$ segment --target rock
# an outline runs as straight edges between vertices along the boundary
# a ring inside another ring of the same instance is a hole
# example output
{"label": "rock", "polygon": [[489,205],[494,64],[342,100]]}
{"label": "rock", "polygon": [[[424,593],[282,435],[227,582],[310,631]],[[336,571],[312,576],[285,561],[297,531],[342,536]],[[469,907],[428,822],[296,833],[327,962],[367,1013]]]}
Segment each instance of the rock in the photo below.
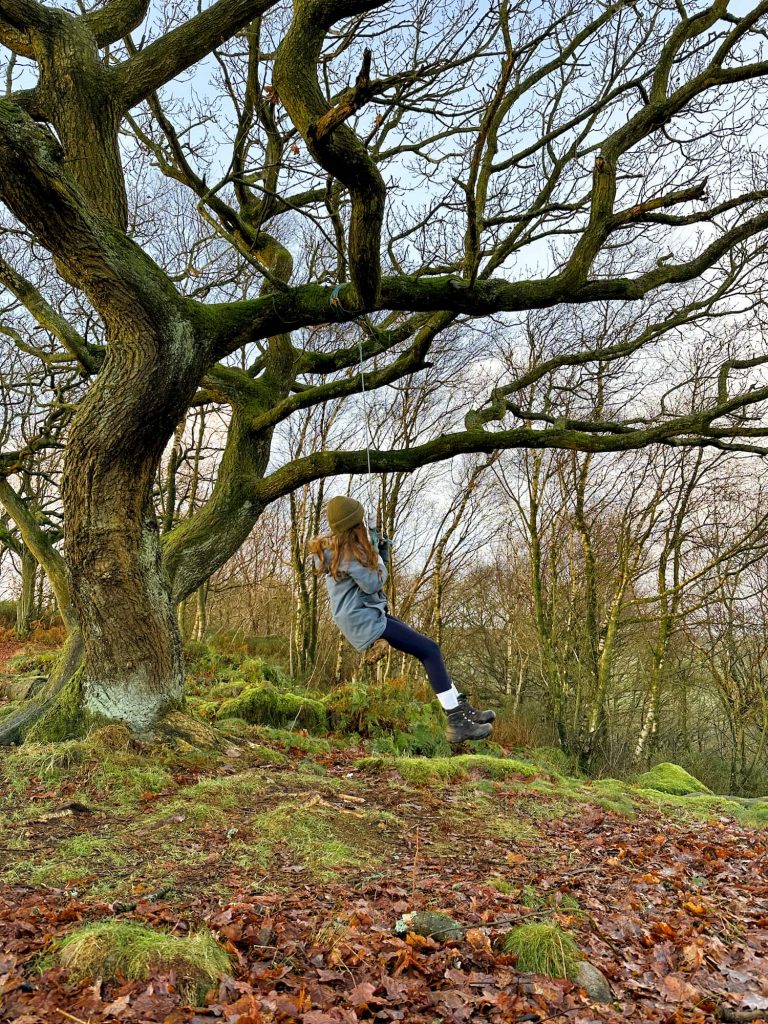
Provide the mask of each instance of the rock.
{"label": "rock", "polygon": [[588,997],[595,1002],[612,1002],[614,997],[609,983],[601,971],[587,961],[583,960],[579,964],[573,980],[584,989]]}
{"label": "rock", "polygon": [[657,765],[647,772],[638,777],[637,784],[642,788],[649,789],[672,795],[683,796],[691,794],[701,794],[712,795],[710,790],[681,767],[673,763],[665,762]]}
{"label": "rock", "polygon": [[397,922],[395,926],[395,933],[402,938],[409,933],[420,935],[438,941],[461,940],[464,935],[464,929],[460,923],[446,914],[429,911],[415,911],[403,915]]}

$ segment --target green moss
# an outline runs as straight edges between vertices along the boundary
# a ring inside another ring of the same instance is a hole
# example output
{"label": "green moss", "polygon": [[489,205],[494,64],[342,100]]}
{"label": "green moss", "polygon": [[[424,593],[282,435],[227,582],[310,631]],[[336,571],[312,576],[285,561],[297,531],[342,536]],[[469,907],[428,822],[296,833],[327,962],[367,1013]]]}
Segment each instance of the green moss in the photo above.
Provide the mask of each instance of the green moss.
{"label": "green moss", "polygon": [[706,786],[678,765],[671,763],[661,763],[638,777],[637,783],[641,788],[655,790],[667,794],[683,796],[693,793],[707,793],[711,792]]}
{"label": "green moss", "polygon": [[231,969],[230,957],[206,929],[186,938],[155,930],[133,922],[110,921],[89,924],[79,928],[61,942],[56,951],[56,959],[76,981],[101,978],[108,980],[131,979],[146,979],[152,974],[173,972],[180,990],[186,996],[200,1001],[209,989]]}
{"label": "green moss", "polygon": [[269,684],[247,687],[240,695],[224,702],[218,710],[218,718],[239,718],[253,724],[264,724],[276,726],[287,726],[306,729],[311,732],[322,732],[327,730],[327,716],[323,703],[315,699],[290,693],[281,692]]}
{"label": "green moss", "polygon": [[178,790],[177,798],[197,804],[209,804],[215,808],[226,809],[249,805],[255,795],[264,790],[267,781],[257,772],[245,772],[234,775],[203,779],[192,785]]}
{"label": "green moss", "polygon": [[241,867],[264,870],[280,852],[292,863],[297,863],[308,870],[317,880],[327,880],[341,869],[369,865],[376,859],[376,852],[381,842],[381,824],[391,819],[391,815],[364,812],[362,817],[341,814],[330,808],[309,805],[299,806],[291,802],[285,802],[273,809],[255,816],[252,823],[254,841],[241,840],[231,845],[232,856]]}
{"label": "green moss", "polygon": [[276,743],[290,750],[300,750],[308,754],[322,754],[330,752],[337,744],[333,744],[327,739],[315,736],[305,735],[287,730],[265,726],[258,726],[253,733],[260,739]]}
{"label": "green moss", "polygon": [[372,757],[362,759],[356,763],[360,768],[378,770],[388,767],[397,771],[405,781],[418,784],[439,785],[465,779],[475,773],[488,778],[500,780],[519,775],[530,778],[536,774],[536,770],[531,766],[513,759],[499,758],[483,755],[460,755],[453,757],[428,758],[424,757]]}
{"label": "green moss", "polygon": [[492,878],[488,880],[488,884],[499,892],[505,895],[511,894],[515,891],[515,887],[512,884],[505,880],[500,878]]}
{"label": "green moss", "polygon": [[248,735],[252,727],[248,722],[243,719],[233,718],[225,718],[217,722],[216,728],[225,735],[234,736],[243,736]]}
{"label": "green moss", "polygon": [[186,703],[191,714],[210,721],[215,719],[221,707],[220,702],[193,696],[186,696]]}
{"label": "green moss", "polygon": [[222,700],[237,697],[249,684],[243,679],[237,679],[219,683],[211,688],[208,695],[213,699]]}
{"label": "green moss", "polygon": [[155,793],[176,789],[176,783],[163,765],[153,764],[138,756],[123,758],[107,758],[93,770],[89,777],[89,783],[105,792],[111,802],[126,807],[132,805],[147,793]]}
{"label": "green moss", "polygon": [[9,659],[7,663],[7,669],[12,674],[47,675],[56,661],[59,653],[56,649],[36,652],[22,652]]}
{"label": "green moss", "polygon": [[92,728],[105,723],[86,711],[83,706],[82,677],[83,670],[79,669],[56,697],[51,705],[31,727],[26,734],[24,742],[41,743],[51,743],[83,736]]}
{"label": "green moss", "polygon": [[577,759],[568,755],[561,749],[557,747],[537,747],[524,751],[525,759],[547,771],[565,777],[578,777],[582,774],[579,769]]}
{"label": "green moss", "polygon": [[744,808],[740,816],[741,820],[748,824],[759,825],[768,825],[768,799],[767,801]]}
{"label": "green moss", "polygon": [[554,923],[544,922],[523,924],[511,930],[504,939],[503,946],[505,952],[514,954],[517,958],[517,969],[523,972],[543,975],[556,978],[573,978],[578,968],[580,953],[572,934]]}
{"label": "green moss", "polygon": [[291,759],[281,752],[270,747],[259,744],[254,744],[249,751],[250,756],[265,762],[278,765],[284,765],[289,764]]}
{"label": "green moss", "polygon": [[445,738],[445,719],[439,705],[422,685],[415,685],[405,680],[354,681],[334,691],[325,701],[333,731],[356,735],[362,738],[377,741],[377,749],[384,753],[433,756],[437,754],[448,754],[450,749]]}
{"label": "green moss", "polygon": [[21,706],[19,702],[10,702],[1,706],[0,707],[0,720],[14,713]]}
{"label": "green moss", "polygon": [[635,808],[631,789],[621,780],[607,778],[596,781],[587,787],[587,794],[595,793],[595,803],[607,810],[629,817],[634,816]]}

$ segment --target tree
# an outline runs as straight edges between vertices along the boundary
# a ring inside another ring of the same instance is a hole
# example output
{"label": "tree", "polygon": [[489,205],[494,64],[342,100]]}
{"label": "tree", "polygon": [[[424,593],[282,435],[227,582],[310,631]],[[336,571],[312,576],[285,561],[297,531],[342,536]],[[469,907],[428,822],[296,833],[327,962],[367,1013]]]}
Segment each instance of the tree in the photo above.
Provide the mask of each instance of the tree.
{"label": "tree", "polygon": [[[405,471],[459,454],[510,448],[558,447],[589,452],[633,449],[656,443],[761,449],[765,428],[746,411],[768,399],[768,389],[747,373],[768,359],[759,349],[729,355],[699,408],[670,417],[664,404],[620,418],[573,418],[557,409],[520,406],[526,387],[559,368],[601,366],[636,355],[710,316],[739,315],[738,296],[759,291],[768,215],[759,159],[743,159],[719,114],[738,111],[738,135],[747,149],[760,106],[745,114],[744,97],[762,89],[768,66],[762,55],[766,2],[737,17],[719,0],[690,13],[678,4],[508,2],[481,9],[417,4],[393,17],[380,0],[297,0],[288,16],[270,0],[217,0],[197,14],[147,23],[148,0],[112,0],[73,12],[30,0],[0,0],[0,43],[8,50],[8,93],[0,101],[0,198],[11,215],[5,233],[29,248],[24,266],[0,263],[0,281],[32,324],[46,327],[58,349],[35,354],[44,366],[62,361],[82,376],[84,394],[68,424],[61,490],[65,528],[60,600],[72,601],[72,635],[83,638],[82,666],[75,643],[39,708],[68,684],[67,704],[144,730],[183,701],[183,660],[175,609],[237,551],[268,504],[314,480],[366,469],[365,450],[326,449],[270,466],[274,431],[296,412],[359,393],[361,352],[371,390],[421,372],[454,328],[487,366],[494,332],[514,331],[527,310],[611,300],[643,304],[645,318],[615,342],[593,348],[564,343],[557,354],[497,379],[488,399],[466,403],[464,425],[452,421],[422,444],[371,453],[373,471]],[[192,404],[227,408],[228,433],[216,483],[206,503],[161,536],[152,495],[164,449]],[[130,218],[137,182],[127,173],[150,158],[174,186],[184,216],[197,217],[184,259]],[[196,142],[188,109],[165,87],[209,55],[229,131]],[[67,293],[67,317],[45,299],[35,277],[40,248],[48,251]],[[42,436],[0,456],[2,475],[11,477]],[[0,736],[19,736],[19,720],[11,717]],[[548,244],[551,254],[543,272],[534,266]],[[5,511],[24,517],[11,498]]]}

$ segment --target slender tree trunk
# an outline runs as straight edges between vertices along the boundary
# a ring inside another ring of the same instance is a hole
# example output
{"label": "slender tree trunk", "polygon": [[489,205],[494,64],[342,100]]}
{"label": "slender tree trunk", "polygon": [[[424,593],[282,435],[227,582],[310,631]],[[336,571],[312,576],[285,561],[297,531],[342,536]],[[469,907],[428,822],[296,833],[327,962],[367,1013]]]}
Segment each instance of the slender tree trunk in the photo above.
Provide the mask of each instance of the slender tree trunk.
{"label": "slender tree trunk", "polygon": [[193,631],[193,639],[200,642],[204,641],[207,633],[208,625],[208,603],[209,581],[200,586],[196,592],[196,613]]}
{"label": "slender tree trunk", "polygon": [[37,560],[25,544],[22,549],[21,562],[21,591],[17,604],[16,633],[21,639],[29,636],[36,600]]}

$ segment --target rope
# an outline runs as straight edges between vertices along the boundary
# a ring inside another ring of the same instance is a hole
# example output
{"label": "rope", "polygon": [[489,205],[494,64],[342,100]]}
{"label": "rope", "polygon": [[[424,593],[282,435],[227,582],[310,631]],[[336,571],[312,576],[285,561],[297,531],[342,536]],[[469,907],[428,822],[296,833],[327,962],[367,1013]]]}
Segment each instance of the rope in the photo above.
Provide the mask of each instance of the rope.
{"label": "rope", "polygon": [[[369,511],[368,524],[373,533],[376,533],[376,512],[377,504],[373,484],[371,464],[371,441],[365,385],[364,361],[362,333],[358,337],[361,389],[365,429],[368,482],[368,491]],[[334,286],[331,292],[329,301],[333,318],[342,319],[347,313],[341,302],[340,293],[345,284],[339,283]]]}
{"label": "rope", "polygon": [[371,516],[375,516],[376,507],[376,503],[374,495],[371,462],[371,445],[370,426],[368,417],[367,400],[365,385],[365,375],[363,365],[364,361],[362,335],[361,333],[358,339],[360,366],[361,391],[366,439],[367,472],[368,474],[368,497]]}

